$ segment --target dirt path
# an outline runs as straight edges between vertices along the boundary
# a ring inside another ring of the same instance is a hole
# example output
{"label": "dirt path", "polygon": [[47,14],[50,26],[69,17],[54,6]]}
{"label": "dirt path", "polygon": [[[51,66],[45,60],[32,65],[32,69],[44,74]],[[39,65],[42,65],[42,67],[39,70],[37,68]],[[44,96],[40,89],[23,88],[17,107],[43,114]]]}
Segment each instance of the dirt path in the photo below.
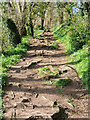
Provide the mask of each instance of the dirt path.
{"label": "dirt path", "polygon": [[[62,107],[67,108],[66,113],[68,113],[68,117],[71,118],[84,118],[88,118],[88,105],[87,92],[81,84],[79,79],[75,71],[69,67],[64,63],[68,62],[64,59],[68,56],[65,53],[65,49],[62,44],[59,44],[59,49],[53,50],[55,49],[50,49],[50,47],[53,41],[54,41],[53,36],[51,32],[45,32],[40,39],[36,39],[36,38],[32,40],[30,38],[30,49],[20,63],[19,63],[11,68],[8,79],[7,80],[9,85],[6,89],[5,102],[4,101],[5,114],[6,120],[12,120],[12,118],[15,118],[15,120],[20,120],[18,119],[25,120],[36,120],[37,119],[31,119],[30,117],[33,116],[43,116],[45,118],[51,118],[52,115],[60,111],[56,108],[58,107],[53,107],[54,104],[57,99],[57,105]],[[60,76],[60,78],[68,78],[72,80],[69,85],[63,88],[63,91],[57,91],[57,90],[54,85],[50,84],[47,84],[39,77],[38,72],[38,68],[41,67],[45,66],[49,66],[50,65],[55,66],[62,71],[67,70],[69,70],[68,71]],[[74,101],[70,103],[69,104],[68,100],[70,98]],[[74,66],[70,64],[69,64],[67,65]],[[55,120],[59,120],[58,118]],[[38,117],[36,118],[39,120]],[[39,119],[41,120],[43,120],[43,119]],[[60,119],[61,120],[63,120],[64,119]]]}

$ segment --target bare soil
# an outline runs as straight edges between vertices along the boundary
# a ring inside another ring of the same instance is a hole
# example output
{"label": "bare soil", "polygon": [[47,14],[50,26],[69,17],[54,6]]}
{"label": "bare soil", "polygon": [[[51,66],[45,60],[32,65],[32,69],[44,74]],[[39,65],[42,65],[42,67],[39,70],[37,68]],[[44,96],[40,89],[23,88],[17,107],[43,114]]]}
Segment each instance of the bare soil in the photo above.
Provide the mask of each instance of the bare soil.
{"label": "bare soil", "polygon": [[[75,66],[71,63],[68,63],[65,59],[66,57],[70,57],[65,53],[65,48],[62,44],[58,43],[59,47],[58,49],[51,49],[51,43],[55,41],[53,37],[52,32],[44,32],[44,33],[40,39],[36,38],[33,39],[29,39],[30,44],[30,48],[27,52],[24,58],[20,59],[20,62],[14,66],[10,69],[8,79],[7,78],[8,85],[5,89],[6,95],[5,93],[4,104],[5,112],[4,110],[5,119],[8,120],[42,120],[47,119],[54,120],[51,116],[52,116],[56,113],[60,112],[59,108],[54,106],[55,100],[58,106],[62,106],[63,108],[67,108],[66,113],[68,113],[68,119],[73,120],[75,117],[75,120],[83,120],[83,119],[87,120],[88,118],[88,96],[87,92],[85,88],[81,83],[81,81],[77,73],[73,68]],[[38,68],[41,67],[45,66],[49,66],[50,65],[57,67],[60,71],[69,70],[63,74],[61,74],[60,78],[68,78],[72,80],[68,85],[64,87],[62,91],[57,89],[54,85],[50,84],[46,84],[38,74]],[[71,98],[73,101],[70,103],[68,102],[68,98]],[[64,119],[59,117],[54,119],[56,120],[62,120]]]}

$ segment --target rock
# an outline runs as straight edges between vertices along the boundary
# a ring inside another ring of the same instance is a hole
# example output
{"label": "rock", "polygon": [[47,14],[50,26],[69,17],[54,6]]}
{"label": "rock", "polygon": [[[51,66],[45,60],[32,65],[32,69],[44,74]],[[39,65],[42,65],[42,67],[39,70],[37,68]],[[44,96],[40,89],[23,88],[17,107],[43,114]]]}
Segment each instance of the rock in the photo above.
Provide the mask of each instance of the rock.
{"label": "rock", "polygon": [[68,114],[66,113],[65,112],[66,109],[62,107],[58,106],[59,108],[59,112],[55,113],[51,116],[53,120],[66,120],[68,118]]}
{"label": "rock", "polygon": [[42,61],[41,59],[38,59],[34,60],[31,62],[21,67],[21,69],[25,70],[26,69],[30,67],[31,65],[36,64]]}
{"label": "rock", "polygon": [[58,69],[53,67],[51,65],[47,67],[49,68],[51,72],[54,72],[59,74],[59,70]]}
{"label": "rock", "polygon": [[37,93],[33,93],[35,94],[35,98],[36,98],[40,95]]}
{"label": "rock", "polygon": [[32,63],[29,63],[29,64],[23,66],[20,68],[24,70],[30,67]]}
{"label": "rock", "polygon": [[73,105],[70,103],[66,103],[66,106],[71,109],[74,109]]}

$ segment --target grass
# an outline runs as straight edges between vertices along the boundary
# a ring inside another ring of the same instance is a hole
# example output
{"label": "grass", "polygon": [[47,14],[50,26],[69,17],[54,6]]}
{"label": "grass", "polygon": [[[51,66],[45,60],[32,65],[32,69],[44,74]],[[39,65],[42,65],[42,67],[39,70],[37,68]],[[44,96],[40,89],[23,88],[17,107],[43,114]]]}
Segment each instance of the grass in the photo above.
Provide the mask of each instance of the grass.
{"label": "grass", "polygon": [[53,46],[52,44],[51,49],[58,49],[59,47],[57,43],[55,42],[53,42]]}
{"label": "grass", "polygon": [[65,86],[72,80],[69,79],[59,79],[55,81],[54,84],[55,85],[64,87]]}
{"label": "grass", "polygon": [[29,47],[29,43],[28,40],[30,37],[31,36],[27,36],[22,38],[22,43],[18,44],[17,46],[2,52],[2,57],[1,55],[0,62],[2,63],[2,67],[0,68],[1,70],[0,76],[2,76],[2,86],[5,86],[6,81],[5,83],[5,81],[7,73],[7,71],[10,67],[20,61],[18,60],[25,54]]}
{"label": "grass", "polygon": [[[55,77],[59,76],[59,72],[58,71],[56,72],[53,71],[53,73],[49,67],[50,67],[50,66],[46,66],[44,67],[42,67],[38,68],[39,74],[39,76],[45,79],[46,80],[50,79],[51,78],[57,78]],[[51,66],[50,68],[57,70],[57,68]]]}
{"label": "grass", "polygon": [[[1,83],[0,84],[1,87],[0,92],[0,110],[3,111],[3,108],[2,108],[4,91],[2,91],[3,87],[6,86],[6,82],[8,73],[7,72],[11,66],[17,63],[22,56],[23,58],[24,53],[25,54],[29,47],[29,43],[28,40],[30,37],[31,36],[27,36],[22,38],[22,43],[18,44],[17,46],[10,49],[6,50],[2,52],[2,56],[0,57],[0,61],[1,65],[0,70],[1,71],[0,74]],[[0,119],[3,118],[2,112],[0,115]]]}
{"label": "grass", "polygon": [[[54,80],[52,81],[52,78],[57,78],[58,76],[60,76],[59,72],[55,72],[54,71],[52,72],[51,69],[57,70],[57,68],[51,66],[40,67],[40,68],[38,68],[39,76],[44,79],[43,79],[45,81],[46,84],[52,84],[52,85],[55,85],[57,89],[57,91],[59,92],[59,91],[62,91],[63,87],[65,86],[68,85],[69,82],[71,81],[71,79],[57,79],[57,80]],[[50,68],[52,68],[50,69]]]}
{"label": "grass", "polygon": [[69,62],[77,62],[75,65],[75,69],[76,69],[78,73],[80,78],[82,79],[82,83],[85,85],[88,90],[90,90],[89,76],[89,72],[88,74],[89,70],[89,66],[88,68],[89,62],[89,58],[88,60],[89,53],[87,48],[88,48],[86,44],[85,46],[84,44],[83,49],[79,50],[76,52],[75,52],[72,54],[70,56],[71,60],[70,58]]}
{"label": "grass", "polygon": [[78,73],[80,78],[81,78],[82,82],[86,87],[89,92],[90,92],[90,88],[89,73],[89,57],[90,55],[88,51],[88,46],[87,42],[89,38],[89,34],[87,25],[84,19],[78,17],[76,22],[74,22],[69,26],[68,27],[67,23],[64,23],[60,25],[56,26],[52,29],[54,37],[58,42],[63,43],[63,45],[64,45],[66,49],[66,54],[67,52],[70,56],[70,60],[69,58],[68,62],[71,62],[75,64],[75,68]]}
{"label": "grass", "polygon": [[[67,98],[68,102],[71,103],[74,101],[70,98]],[[75,105],[74,106],[75,108]]]}
{"label": "grass", "polygon": [[44,31],[45,30],[35,30],[34,33],[34,37],[39,38],[40,38]]}

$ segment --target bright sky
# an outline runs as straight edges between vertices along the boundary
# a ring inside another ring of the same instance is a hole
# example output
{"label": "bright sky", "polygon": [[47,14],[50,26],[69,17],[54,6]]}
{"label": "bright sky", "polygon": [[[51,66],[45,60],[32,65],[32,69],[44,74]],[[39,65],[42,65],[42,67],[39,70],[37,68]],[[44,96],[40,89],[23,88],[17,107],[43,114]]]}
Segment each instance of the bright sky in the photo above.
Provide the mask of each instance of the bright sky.
{"label": "bright sky", "polygon": [[[80,9],[79,9],[75,7],[73,7],[73,13],[75,13],[79,12]],[[80,6],[80,0],[77,4],[77,6],[81,7]]]}

